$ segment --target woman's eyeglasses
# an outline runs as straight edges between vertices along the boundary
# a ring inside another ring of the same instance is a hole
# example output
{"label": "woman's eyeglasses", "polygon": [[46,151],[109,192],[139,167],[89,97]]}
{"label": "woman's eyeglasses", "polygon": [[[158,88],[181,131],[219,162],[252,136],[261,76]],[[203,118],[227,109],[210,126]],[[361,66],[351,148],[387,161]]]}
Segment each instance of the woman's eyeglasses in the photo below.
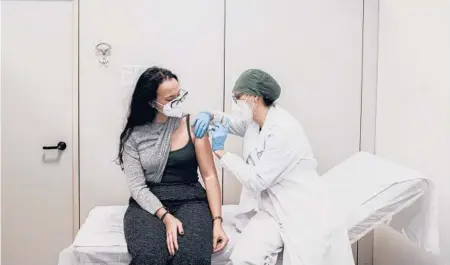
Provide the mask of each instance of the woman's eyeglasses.
{"label": "woman's eyeglasses", "polygon": [[188,92],[184,90],[180,90],[180,95],[175,99],[170,102],[171,106],[171,108],[175,108],[176,107],[180,104],[185,100],[188,93]]}

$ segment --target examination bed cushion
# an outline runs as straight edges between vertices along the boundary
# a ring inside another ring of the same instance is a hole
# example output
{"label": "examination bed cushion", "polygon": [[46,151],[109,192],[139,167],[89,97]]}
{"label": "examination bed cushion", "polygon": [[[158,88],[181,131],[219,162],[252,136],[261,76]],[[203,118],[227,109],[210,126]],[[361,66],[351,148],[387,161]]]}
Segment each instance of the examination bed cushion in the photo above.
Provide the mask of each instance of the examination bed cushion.
{"label": "examination bed cushion", "polygon": [[[101,206],[93,209],[78,233],[75,240],[72,245],[61,253],[59,265],[92,265],[96,264],[129,265],[130,258],[127,252],[126,245],[123,234],[123,215],[127,206]],[[403,183],[395,189],[396,193],[386,192],[371,199],[381,205],[380,209],[365,216],[361,214],[367,212],[363,204],[359,212],[355,212],[352,216],[356,219],[349,219],[347,223],[358,223],[349,230],[349,236],[352,242],[354,242],[369,232],[381,222],[385,217],[391,213],[391,209],[396,208],[402,208],[416,199],[412,198],[405,200],[397,200],[398,197],[402,198],[406,193],[419,195],[423,193],[424,183],[420,182]],[[234,228],[233,223],[233,214],[237,209],[237,205],[224,205],[223,210],[225,223],[224,228],[231,240],[229,245],[224,252],[213,255],[213,264],[218,265],[226,265],[233,245],[239,235]]]}
{"label": "examination bed cushion", "polygon": [[364,152],[359,152],[330,170],[322,176],[328,185],[333,203],[339,208],[343,216],[347,216],[346,222],[351,241],[354,242],[384,222],[389,222],[391,227],[396,229],[422,248],[436,255],[440,255],[438,220],[438,197],[432,181],[416,171],[380,157]]}
{"label": "examination bed cushion", "polygon": [[[98,265],[102,264],[115,265],[128,265],[130,261],[130,257],[127,250],[123,232],[123,217],[127,206],[100,206],[92,209],[89,214],[85,222],[81,227],[72,245],[60,253],[59,261],[59,265]],[[238,234],[234,227],[234,214],[237,210],[237,205],[228,205],[223,207],[224,229],[230,239],[230,241],[226,249],[219,253],[214,253],[212,259],[212,265],[228,265],[230,253]]]}
{"label": "examination bed cushion", "polygon": [[[423,205],[420,201],[429,191],[429,182],[416,176],[412,178],[411,172],[406,173],[398,168],[374,157],[366,154],[358,154],[345,161],[325,174],[324,179],[330,187],[332,199],[346,217],[345,222],[348,228],[351,242],[355,242],[381,224],[390,221],[394,215],[416,204]],[[77,235],[72,245],[61,252],[59,265],[103,264],[118,265],[126,265],[130,262],[123,233],[123,216],[127,206],[101,206],[93,208]],[[213,255],[213,265],[223,265],[227,264],[233,246],[239,235],[234,228],[234,215],[237,210],[237,205],[225,205],[223,208],[224,228],[230,238],[230,242],[225,251]],[[397,229],[403,232],[408,231],[408,225],[419,216],[423,216],[423,212],[419,211],[419,214],[410,214]]]}

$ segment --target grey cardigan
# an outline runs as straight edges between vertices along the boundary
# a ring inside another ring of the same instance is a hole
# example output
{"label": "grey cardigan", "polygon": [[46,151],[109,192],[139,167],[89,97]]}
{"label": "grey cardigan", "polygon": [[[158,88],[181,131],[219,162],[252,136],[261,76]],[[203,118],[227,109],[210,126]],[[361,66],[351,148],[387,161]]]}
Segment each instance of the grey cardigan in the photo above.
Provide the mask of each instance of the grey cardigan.
{"label": "grey cardigan", "polygon": [[148,189],[147,182],[152,182],[157,183],[161,182],[162,177],[167,161],[170,150],[172,132],[180,125],[180,118],[171,118],[164,124],[149,124],[135,127],[127,140],[124,144],[123,157],[123,163],[124,171],[132,198],[145,210],[153,215],[157,210],[163,206],[162,202]]}

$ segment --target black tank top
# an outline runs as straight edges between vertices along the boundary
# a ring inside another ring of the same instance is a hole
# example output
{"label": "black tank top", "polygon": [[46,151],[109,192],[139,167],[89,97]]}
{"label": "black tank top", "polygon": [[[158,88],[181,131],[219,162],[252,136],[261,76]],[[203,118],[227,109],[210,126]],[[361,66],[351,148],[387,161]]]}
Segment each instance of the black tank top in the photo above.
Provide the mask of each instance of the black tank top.
{"label": "black tank top", "polygon": [[198,182],[198,175],[197,171],[198,167],[198,162],[196,157],[195,148],[194,144],[191,137],[189,118],[187,115],[187,127],[189,138],[188,143],[184,147],[170,152],[168,159],[162,178],[161,183],[185,183]]}

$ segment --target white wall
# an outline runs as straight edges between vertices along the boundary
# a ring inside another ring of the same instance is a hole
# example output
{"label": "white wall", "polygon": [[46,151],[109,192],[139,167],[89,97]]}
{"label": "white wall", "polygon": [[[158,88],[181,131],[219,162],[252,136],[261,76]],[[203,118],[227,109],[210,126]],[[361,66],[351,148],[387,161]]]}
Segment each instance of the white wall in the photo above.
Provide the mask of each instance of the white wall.
{"label": "white wall", "polygon": [[[361,0],[290,1],[228,0],[224,11],[224,1],[196,0],[187,4],[181,0],[175,5],[155,0],[134,1],[124,9],[122,0],[80,1],[80,190],[81,222],[91,208],[98,205],[125,204],[129,195],[123,174],[113,162],[117,154],[117,141],[133,86],[121,86],[121,71],[125,65],[161,65],[169,68],[179,75],[182,86],[188,90],[187,109],[193,113],[206,110],[229,109],[231,101],[231,90],[233,83],[244,69],[254,67],[262,68],[271,73],[283,87],[280,103],[301,121],[311,141],[322,173],[359,150],[361,95],[361,47],[363,6]],[[225,172],[224,185],[224,204],[236,203],[239,199],[240,186],[234,176]],[[108,67],[100,67],[94,50],[95,45],[103,40],[112,46]],[[234,138],[227,142],[227,150],[239,153],[241,146]],[[122,17],[122,31],[109,21]],[[147,27],[157,22],[165,27],[161,28]],[[109,193],[101,192],[107,182]],[[105,4],[113,12],[103,12]],[[269,14],[273,17],[274,21],[263,18]],[[97,100],[107,94],[108,100]],[[226,13],[226,25],[223,18]],[[249,20],[248,14],[254,14]]]}
{"label": "white wall", "polygon": [[[231,96],[234,82],[245,69],[257,67],[267,71],[279,82],[282,89],[279,104],[293,115],[303,126],[318,160],[320,173],[325,172],[359,150],[360,133],[362,32],[363,4],[361,0],[280,1],[240,0],[227,0],[226,6],[225,71],[225,111],[231,111]],[[228,170],[224,170],[224,204],[238,203],[241,189],[240,183]],[[230,152],[241,153],[241,139],[231,136],[226,147]],[[266,19],[269,15],[273,19]]]}
{"label": "white wall", "polygon": [[[80,42],[79,89],[80,189],[80,219],[82,223],[92,208],[99,205],[108,205],[127,204],[129,193],[124,174],[114,162],[117,156],[119,135],[123,127],[135,81],[125,82],[121,77],[132,77],[136,79],[140,76],[128,75],[126,68],[140,66],[144,68],[155,65],[166,67],[176,73],[179,78],[181,87],[189,91],[185,105],[187,112],[194,113],[204,110],[221,110],[223,102],[224,42],[224,1],[199,0],[183,1],[137,0],[126,3],[122,0],[89,0],[80,2]],[[95,47],[102,40],[112,47],[107,68],[98,63],[99,58],[95,52]],[[120,23],[110,23],[120,17]],[[110,12],[103,12],[106,5]],[[106,184],[109,192],[103,192]]]}
{"label": "white wall", "polygon": [[450,1],[444,0],[380,0],[379,35],[379,51],[376,150],[377,154],[416,169],[432,179],[435,183],[440,193],[440,222],[441,250],[445,261],[450,261],[450,194],[450,50]]}

